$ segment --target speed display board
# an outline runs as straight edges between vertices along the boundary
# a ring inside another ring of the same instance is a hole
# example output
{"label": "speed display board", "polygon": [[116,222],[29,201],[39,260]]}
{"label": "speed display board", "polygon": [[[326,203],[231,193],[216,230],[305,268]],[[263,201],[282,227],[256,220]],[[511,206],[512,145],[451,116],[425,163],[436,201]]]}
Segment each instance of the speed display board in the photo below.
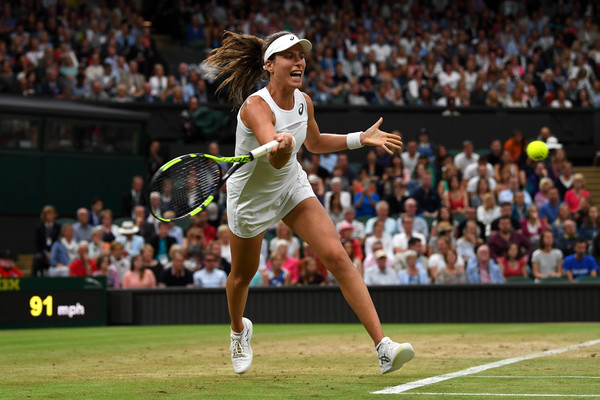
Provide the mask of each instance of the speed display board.
{"label": "speed display board", "polygon": [[0,279],[0,328],[11,328],[106,325],[107,306],[106,293],[106,277],[86,277],[84,278],[18,278]]}

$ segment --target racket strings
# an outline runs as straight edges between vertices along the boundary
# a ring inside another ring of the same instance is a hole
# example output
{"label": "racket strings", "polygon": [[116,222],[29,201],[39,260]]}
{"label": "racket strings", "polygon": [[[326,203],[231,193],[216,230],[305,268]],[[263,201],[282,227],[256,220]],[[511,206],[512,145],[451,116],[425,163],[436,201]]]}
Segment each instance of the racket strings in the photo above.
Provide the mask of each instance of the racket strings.
{"label": "racket strings", "polygon": [[150,192],[158,192],[161,196],[161,209],[174,211],[177,217],[185,216],[201,205],[218,188],[221,177],[221,171],[219,166],[214,161],[201,156],[192,157],[187,156],[157,176],[151,184]]}

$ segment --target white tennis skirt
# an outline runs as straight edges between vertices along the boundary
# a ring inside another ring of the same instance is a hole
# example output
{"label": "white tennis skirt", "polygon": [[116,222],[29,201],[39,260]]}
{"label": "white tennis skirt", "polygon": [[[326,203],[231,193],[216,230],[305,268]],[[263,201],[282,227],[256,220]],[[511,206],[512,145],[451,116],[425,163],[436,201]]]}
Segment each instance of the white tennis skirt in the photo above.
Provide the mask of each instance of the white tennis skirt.
{"label": "white tennis skirt", "polygon": [[302,201],[311,197],[316,197],[308,181],[306,172],[300,168],[297,173],[286,182],[281,185],[280,189],[273,193],[258,193],[247,185],[243,188],[240,194],[228,192],[227,205],[228,224],[231,230],[236,236],[244,238],[252,238],[262,233],[277,223],[292,211]]}

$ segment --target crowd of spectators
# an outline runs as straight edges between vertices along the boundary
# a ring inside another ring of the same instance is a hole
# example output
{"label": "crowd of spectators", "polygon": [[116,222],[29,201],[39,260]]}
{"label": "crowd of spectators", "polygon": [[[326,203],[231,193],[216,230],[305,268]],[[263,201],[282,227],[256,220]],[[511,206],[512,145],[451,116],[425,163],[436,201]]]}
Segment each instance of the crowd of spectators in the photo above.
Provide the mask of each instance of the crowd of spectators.
{"label": "crowd of spectators", "polygon": [[[451,157],[444,145],[430,144],[427,129],[421,129],[416,140],[408,141],[403,153],[391,155],[380,149],[368,148],[363,165],[350,164],[346,153],[317,155],[300,152],[298,158],[318,199],[322,202],[337,230],[344,248],[368,285],[479,283],[501,283],[516,279],[534,281],[557,279],[572,281],[597,277],[600,257],[600,214],[585,186],[584,176],[573,172],[565,150],[547,126],[542,126],[536,138],[545,142],[551,153],[546,160],[537,162],[526,156],[525,148],[528,141],[519,129],[506,141],[493,140],[488,151],[475,152],[471,142],[465,141],[461,152]],[[224,287],[231,266],[230,231],[227,225],[226,190],[205,210],[193,217],[184,226],[158,221],[148,211],[169,218],[174,217],[170,198],[153,191],[149,196],[144,192],[144,179],[136,176],[122,198],[120,225],[114,224],[113,212],[104,209],[102,200],[95,198],[90,207],[77,210],[77,223],[58,226],[54,207],[44,207],[36,236],[37,255],[33,275],[66,276],[106,275],[111,287],[197,286],[206,287]],[[281,221],[267,232],[263,241],[260,264],[252,285],[284,286],[291,285],[336,285],[335,280],[310,246],[299,238]],[[218,143],[209,143],[209,151],[219,155]],[[159,168],[162,159],[153,157],[152,164]]]}
{"label": "crowd of spectators", "polygon": [[[461,152],[451,156],[445,146],[430,143],[426,128],[421,129],[417,139],[406,142],[404,152],[390,156],[380,149],[368,149],[364,163],[356,168],[349,164],[346,154],[307,157],[304,163],[314,190],[337,227],[342,241],[351,241],[354,246],[347,246],[348,253],[368,284],[399,284],[500,283],[511,280],[585,279],[589,276],[597,277],[600,258],[600,217],[581,174],[574,174],[565,150],[547,126],[542,126],[537,137],[528,139],[517,129],[507,141],[492,140],[489,150],[476,152],[471,141],[465,141]],[[537,162],[526,156],[525,150],[528,140],[544,140],[551,154],[546,160]]]}
{"label": "crowd of spectators", "polygon": [[423,105],[447,107],[485,106],[496,107],[600,107],[600,34],[598,30],[600,3],[593,1],[511,1],[485,2],[480,0],[420,2],[410,0],[386,1],[305,2],[293,0],[266,2],[222,2],[160,1],[153,16],[144,16],[130,4],[121,0],[111,9],[102,1],[99,6],[74,5],[63,0],[46,7],[31,1],[4,1],[0,15],[0,92],[60,98],[123,102],[159,102],[186,104],[193,98],[200,104],[217,100],[214,91],[216,84],[204,64],[191,66],[182,61],[173,72],[167,70],[157,51],[153,32],[170,33],[174,39],[206,54],[220,46],[224,30],[230,30],[265,37],[274,31],[289,30],[312,41],[314,48],[307,56],[304,88],[316,104],[387,105]]}
{"label": "crowd of spectators", "polygon": [[[2,2],[0,16],[0,92],[32,96],[101,101],[187,104],[181,123],[188,130],[197,117],[199,104],[216,101],[214,81],[202,63],[194,68],[182,62],[171,72],[159,56],[153,33],[167,31],[184,43],[207,54],[220,45],[225,29],[264,37],[277,30],[289,30],[312,41],[314,49],[306,55],[307,66],[303,88],[317,104],[442,106],[446,115],[457,115],[456,107],[475,106],[504,107],[600,107],[600,3],[592,1],[534,2],[514,1],[418,2],[409,0],[387,1],[304,2],[292,0],[269,2],[220,2],[161,1],[150,23],[131,3],[120,0],[111,9],[102,1],[97,7],[62,0],[45,3],[26,0]],[[525,136],[518,130],[507,142],[492,141],[489,154],[481,157],[467,141],[461,153],[452,158],[443,145],[429,144],[426,129],[420,132],[418,141],[407,141],[403,154],[390,156],[373,149],[367,151],[364,165],[355,170],[349,163],[347,154],[303,155],[301,159],[314,190],[338,228],[345,248],[368,284],[395,283],[501,282],[516,275],[538,279],[566,276],[570,281],[581,275],[596,274],[599,249],[598,212],[585,189],[583,177],[573,173],[565,151],[546,127],[540,128],[540,138],[548,143],[552,155],[544,162],[535,162],[524,155]],[[194,217],[185,231],[178,225],[157,222],[147,211],[151,208],[168,216],[168,200],[152,194],[147,205],[143,179],[135,177],[119,218],[129,218],[116,226],[113,214],[99,199],[77,211],[77,223],[58,225],[53,207],[44,208],[36,239],[34,273],[58,276],[104,274],[112,287],[168,285],[222,285],[229,269],[228,230],[223,215],[224,197],[211,209]],[[316,254],[280,223],[265,242],[255,284],[335,284]]]}
{"label": "crowd of spectators", "polygon": [[290,0],[259,5],[255,3],[234,3],[229,5],[207,4],[203,7],[186,8],[183,1],[171,17],[189,27],[184,37],[188,44],[202,44],[207,51],[220,46],[222,33],[227,30],[265,37],[273,31],[288,30],[308,39],[314,44],[313,50],[308,54],[304,89],[317,104],[467,106],[514,107],[600,107],[600,84],[597,80],[600,69],[600,36],[598,31],[599,5],[594,1],[537,2],[511,1],[489,2],[480,1],[452,2],[381,1],[305,2]]}

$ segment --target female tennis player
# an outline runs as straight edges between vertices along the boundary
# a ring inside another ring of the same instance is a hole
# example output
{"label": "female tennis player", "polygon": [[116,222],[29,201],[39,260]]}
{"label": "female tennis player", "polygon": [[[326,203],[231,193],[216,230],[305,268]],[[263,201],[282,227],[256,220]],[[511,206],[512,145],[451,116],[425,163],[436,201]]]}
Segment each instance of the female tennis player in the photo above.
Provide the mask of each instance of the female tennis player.
{"label": "female tennis player", "polygon": [[[380,131],[381,118],[366,131],[347,134],[321,134],[315,120],[313,104],[309,96],[299,90],[306,67],[305,54],[313,47],[310,42],[286,31],[274,33],[264,40],[253,36],[226,32],[222,47],[213,50],[208,59],[208,65],[215,70],[217,77],[226,77],[218,90],[227,89],[230,100],[241,106],[237,116],[235,155],[243,154],[274,139],[280,142],[268,155],[244,166],[231,176],[227,184],[227,209],[229,225],[232,232],[230,243],[232,263],[226,287],[231,325],[231,354],[234,371],[239,374],[247,372],[252,364],[252,350],[250,344],[252,333],[252,322],[243,316],[248,294],[248,287],[258,268],[262,241],[266,230],[281,219],[312,247],[336,279],[346,300],[357,315],[375,344],[382,373],[393,372],[415,356],[411,344],[399,344],[384,336],[378,316],[365,284],[343,248],[333,223],[316,197],[301,166],[296,159],[296,154],[303,143],[311,153],[326,153],[358,148],[364,145],[379,146],[391,154],[393,149],[401,150],[401,137]],[[260,78],[268,80],[267,87],[251,94]]]}

